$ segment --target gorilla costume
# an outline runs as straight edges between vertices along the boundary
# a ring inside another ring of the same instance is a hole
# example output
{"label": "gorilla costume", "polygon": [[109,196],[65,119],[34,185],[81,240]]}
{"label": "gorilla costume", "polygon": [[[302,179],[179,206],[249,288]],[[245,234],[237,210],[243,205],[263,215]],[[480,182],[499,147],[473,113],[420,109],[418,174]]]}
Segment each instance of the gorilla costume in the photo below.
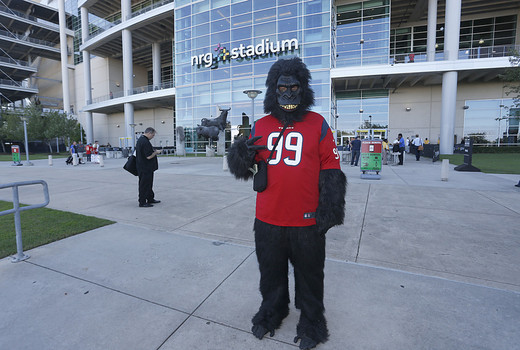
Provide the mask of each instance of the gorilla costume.
{"label": "gorilla costume", "polygon": [[323,304],[324,287],[325,233],[333,226],[342,224],[344,217],[346,178],[340,168],[339,157],[330,128],[322,116],[308,110],[314,103],[314,93],[309,85],[311,74],[299,57],[275,62],[268,73],[266,84],[267,89],[264,101],[264,112],[269,114],[256,122],[252,129],[249,139],[240,138],[235,141],[229,151],[228,158],[229,169],[236,178],[246,180],[253,177],[253,164],[269,159],[267,188],[257,193],[255,221],[254,225],[256,252],[261,276],[260,287],[262,302],[259,310],[252,320],[252,333],[261,340],[268,332],[272,337],[289,312],[288,265],[289,260],[294,267],[295,287],[295,307],[301,311],[294,343],[300,340],[299,349],[310,349],[328,340],[328,333]]}

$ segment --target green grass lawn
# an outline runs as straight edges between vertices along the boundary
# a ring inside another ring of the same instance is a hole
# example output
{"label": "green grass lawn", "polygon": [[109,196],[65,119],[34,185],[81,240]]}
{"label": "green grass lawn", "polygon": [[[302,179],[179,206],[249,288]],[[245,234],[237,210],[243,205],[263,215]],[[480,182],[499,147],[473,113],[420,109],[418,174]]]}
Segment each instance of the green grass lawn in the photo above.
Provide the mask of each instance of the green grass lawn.
{"label": "green grass lawn", "polygon": [[[114,223],[115,222],[109,220],[46,208],[39,208],[25,211],[21,213],[22,238],[24,251],[74,235]],[[0,216],[0,258],[15,254],[17,250],[16,245],[16,233],[14,225],[14,214]],[[14,208],[11,202],[0,201],[0,211],[8,210]]]}
{"label": "green grass lawn", "polygon": [[[472,155],[472,165],[478,168],[485,173],[515,174],[520,174],[520,154],[516,153],[498,153],[494,154],[488,153],[478,153]],[[449,159],[451,164],[459,165],[464,163],[464,156],[461,154],[455,154],[453,155],[441,155],[441,159]]]}
{"label": "green grass lawn", "polygon": [[[36,154],[29,154],[29,160],[48,159],[49,154],[47,153],[41,153]],[[62,152],[60,153],[52,153],[53,158],[65,158],[69,156],[71,154],[68,152]],[[3,153],[1,154],[0,155],[0,161],[12,161],[12,157],[11,154],[7,154]],[[20,154],[20,159],[22,163],[26,161],[26,156],[25,152]]]}

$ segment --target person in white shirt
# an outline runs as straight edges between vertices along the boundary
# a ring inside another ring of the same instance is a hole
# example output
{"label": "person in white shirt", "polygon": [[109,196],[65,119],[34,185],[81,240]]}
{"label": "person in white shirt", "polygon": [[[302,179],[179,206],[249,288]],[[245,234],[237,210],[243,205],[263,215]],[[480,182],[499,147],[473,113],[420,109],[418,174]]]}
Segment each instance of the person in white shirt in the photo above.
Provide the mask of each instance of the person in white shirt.
{"label": "person in white shirt", "polygon": [[420,138],[418,134],[416,134],[414,139],[413,139],[412,143],[415,147],[416,161],[419,161],[423,146],[423,142],[421,138]]}

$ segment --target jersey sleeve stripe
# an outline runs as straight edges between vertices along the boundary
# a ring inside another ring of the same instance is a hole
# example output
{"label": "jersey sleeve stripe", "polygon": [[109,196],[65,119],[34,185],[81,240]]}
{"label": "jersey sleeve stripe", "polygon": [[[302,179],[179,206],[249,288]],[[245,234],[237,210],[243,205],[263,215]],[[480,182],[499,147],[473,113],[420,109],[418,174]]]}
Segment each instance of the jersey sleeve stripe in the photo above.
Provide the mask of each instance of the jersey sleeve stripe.
{"label": "jersey sleeve stripe", "polygon": [[327,132],[329,128],[328,124],[324,118],[322,124],[321,133],[320,142],[324,139],[327,134]]}

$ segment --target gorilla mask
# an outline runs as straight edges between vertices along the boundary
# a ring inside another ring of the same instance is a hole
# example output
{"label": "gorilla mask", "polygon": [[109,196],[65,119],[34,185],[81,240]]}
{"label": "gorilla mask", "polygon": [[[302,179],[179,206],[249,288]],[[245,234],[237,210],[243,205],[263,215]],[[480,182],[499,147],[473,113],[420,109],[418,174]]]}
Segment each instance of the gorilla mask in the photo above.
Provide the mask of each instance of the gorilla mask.
{"label": "gorilla mask", "polygon": [[277,88],[277,98],[279,106],[286,112],[292,112],[296,110],[301,101],[301,90],[299,81],[297,80],[295,76],[289,76],[283,75],[278,79]]}
{"label": "gorilla mask", "polygon": [[271,67],[268,74],[266,82],[267,91],[264,100],[264,113],[270,113],[284,124],[291,124],[297,121],[301,121],[303,117],[314,103],[314,93],[309,84],[311,77],[310,72],[300,58],[297,57],[289,59],[281,59],[275,62]]}

